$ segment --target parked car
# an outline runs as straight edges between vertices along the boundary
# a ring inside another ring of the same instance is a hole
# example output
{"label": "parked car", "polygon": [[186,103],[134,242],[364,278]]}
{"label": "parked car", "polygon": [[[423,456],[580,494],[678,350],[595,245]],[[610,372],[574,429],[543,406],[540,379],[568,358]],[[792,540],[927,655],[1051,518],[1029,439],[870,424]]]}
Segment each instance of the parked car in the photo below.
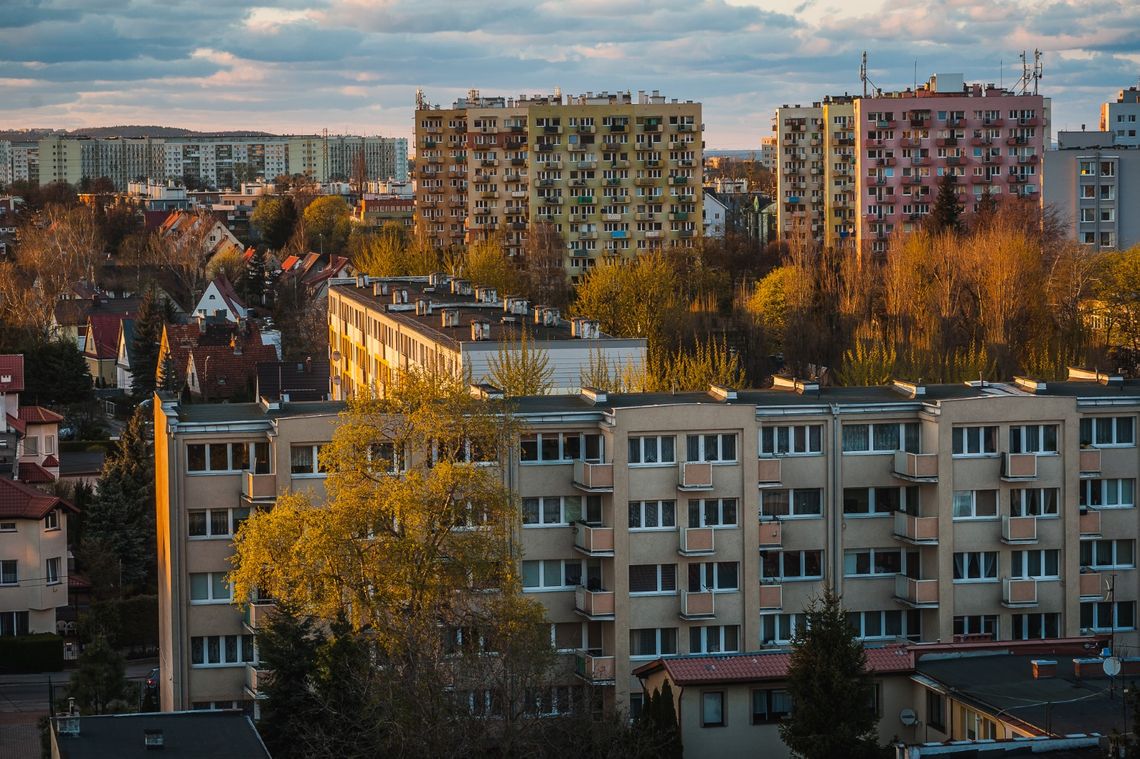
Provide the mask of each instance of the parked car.
{"label": "parked car", "polygon": [[145,680],[145,687],[148,692],[152,693],[157,692],[160,674],[160,669],[155,666],[148,674]]}

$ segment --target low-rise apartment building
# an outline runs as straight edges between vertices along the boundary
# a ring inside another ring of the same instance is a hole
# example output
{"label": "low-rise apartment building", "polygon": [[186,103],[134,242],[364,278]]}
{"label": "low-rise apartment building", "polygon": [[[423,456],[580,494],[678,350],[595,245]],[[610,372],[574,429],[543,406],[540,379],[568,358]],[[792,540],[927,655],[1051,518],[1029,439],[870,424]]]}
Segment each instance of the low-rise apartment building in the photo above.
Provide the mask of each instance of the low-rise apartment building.
{"label": "low-rise apartment building", "polygon": [[[578,678],[607,689],[615,704],[636,708],[642,687],[633,670],[663,656],[746,652],[790,645],[805,605],[829,583],[840,593],[857,637],[870,644],[982,637],[1027,640],[1109,633],[1124,648],[1137,643],[1136,509],[1138,382],[1077,371],[1071,381],[823,388],[807,382],[781,380],[770,390],[608,395],[586,389],[577,395],[513,399],[525,431],[510,461],[503,462],[521,509],[520,562],[524,590],[545,604],[555,647],[575,660]],[[256,651],[217,574],[227,569],[234,520],[286,489],[323,487],[315,453],[332,435],[337,407],[317,404],[186,406],[165,400],[156,412],[164,709],[243,700],[246,664],[256,685]]]}
{"label": "low-rise apartment building", "polygon": [[1140,97],[1140,88],[1133,86],[1119,90],[1115,101],[1104,102],[1101,107],[1099,125],[1100,131],[1112,133],[1118,146],[1140,147]]}
{"label": "low-rise apartment building", "polygon": [[1053,209],[1071,239],[1097,250],[1125,250],[1140,242],[1140,218],[1126,209],[1135,208],[1140,199],[1140,191],[1131,184],[1140,177],[1140,144],[1124,142],[1112,132],[1075,132],[1063,131],[1058,133],[1058,148],[1044,153],[1044,203]]}

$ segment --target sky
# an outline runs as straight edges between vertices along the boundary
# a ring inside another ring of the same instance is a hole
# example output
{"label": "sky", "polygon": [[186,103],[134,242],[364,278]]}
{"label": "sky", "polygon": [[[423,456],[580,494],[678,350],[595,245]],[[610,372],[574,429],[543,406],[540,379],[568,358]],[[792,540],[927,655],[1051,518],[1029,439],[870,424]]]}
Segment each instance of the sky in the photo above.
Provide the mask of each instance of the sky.
{"label": "sky", "polygon": [[860,92],[860,55],[867,51],[870,81],[882,89],[906,88],[936,72],[963,73],[968,81],[1013,83],[1020,74],[1019,53],[1039,48],[1045,55],[1041,93],[1053,99],[1053,130],[1097,127],[1099,104],[1140,81],[1140,2],[1133,0],[592,0],[287,0],[259,3],[236,0],[0,0],[0,128],[74,128],[149,123],[203,130],[244,129],[284,133],[352,133],[411,137],[416,88],[423,88],[428,101],[446,106],[473,87],[490,96],[562,92],[659,90],[668,97],[702,102],[707,148],[754,148],[771,130],[771,114],[781,104],[810,103],[825,95]]}

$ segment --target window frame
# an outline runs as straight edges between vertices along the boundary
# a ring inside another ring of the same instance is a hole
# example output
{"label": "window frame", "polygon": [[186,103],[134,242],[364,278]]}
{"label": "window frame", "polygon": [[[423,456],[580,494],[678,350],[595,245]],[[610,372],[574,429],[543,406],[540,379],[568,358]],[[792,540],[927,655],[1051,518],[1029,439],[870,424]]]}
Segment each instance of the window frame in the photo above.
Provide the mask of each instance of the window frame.
{"label": "window frame", "polygon": [[[785,689],[761,689],[751,689],[750,699],[751,725],[764,725],[778,723],[792,713],[792,705],[790,693]],[[786,699],[788,708],[786,712],[779,712],[774,708],[775,694],[783,694]],[[762,693],[765,704],[764,718],[758,718],[758,712],[756,708],[757,698]]]}
{"label": "window frame", "polygon": [[[918,422],[912,421],[901,421],[897,422],[864,422],[848,424],[843,424],[841,428],[841,446],[843,455],[884,455],[902,451],[916,454],[921,453],[921,429]],[[880,448],[876,446],[876,427],[897,427],[899,447],[893,448]],[[860,427],[867,427],[867,448],[848,448],[848,439],[847,430]],[[918,450],[910,450],[912,447]]]}
{"label": "window frame", "polygon": [[[717,691],[701,691],[701,727],[726,727],[725,708],[725,691],[721,690]],[[708,710],[710,703],[710,697],[717,706],[719,717],[715,722],[708,719],[709,714]]]}
{"label": "window frame", "polygon": [[[1078,506],[1082,509],[1094,509],[1098,510],[1111,509],[1130,509],[1136,507],[1136,478],[1091,478],[1079,480]],[[1121,493],[1124,489],[1124,483],[1129,483],[1131,494],[1130,502],[1124,503]],[[1100,486],[1100,504],[1092,504],[1093,485]],[[1110,490],[1110,484],[1115,484],[1116,503],[1110,503],[1106,495]]]}
{"label": "window frame", "polygon": [[[265,441],[194,442],[186,442],[185,448],[186,474],[194,476],[206,476],[233,475],[248,471],[256,459],[254,446]],[[212,455],[211,448],[222,447],[226,449],[226,468],[222,469],[211,467]],[[204,469],[191,468],[191,449],[202,447]],[[241,468],[234,468],[236,463],[241,463],[234,455],[234,447],[245,447],[245,453],[244,460],[245,466]]]}
{"label": "window frame", "polygon": [[[1112,601],[1094,601],[1080,602],[1080,629],[1096,632],[1128,632],[1136,630],[1136,600],[1114,600]],[[1130,622],[1124,625],[1120,624],[1122,605],[1127,605],[1130,611]],[[1108,625],[1098,624],[1101,612],[1106,606],[1109,610],[1111,618]],[[1085,624],[1085,618],[1086,608],[1091,613],[1089,626]]]}
{"label": "window frame", "polygon": [[[638,511],[638,526],[629,525],[628,530],[632,532],[652,532],[673,531],[677,529],[676,499],[642,499],[628,502],[629,516],[629,521],[632,522],[632,515],[635,505]],[[653,526],[645,526],[647,510],[647,504],[656,504],[657,524]],[[672,508],[672,525],[663,525],[667,504]]]}
{"label": "window frame", "polygon": [[[991,489],[975,490],[953,491],[952,496],[952,521],[995,521],[1000,519],[999,491]],[[978,493],[993,493],[994,507],[993,514],[978,515]],[[970,514],[962,516],[957,514],[956,499],[960,493],[969,493],[971,497],[970,508]]]}
{"label": "window frame", "polygon": [[[581,559],[546,559],[542,560],[523,560],[522,565],[533,563],[539,565],[538,569],[539,585],[535,586],[522,586],[523,593],[570,592],[583,585],[586,578],[587,567],[585,561]],[[559,565],[559,575],[561,582],[565,583],[567,564],[576,564],[580,566],[579,583],[574,585],[545,586],[544,582],[546,577],[546,564],[556,561]],[[525,576],[520,565],[520,576]]]}
{"label": "window frame", "polygon": [[[1136,568],[1136,540],[1125,538],[1111,539],[1099,538],[1097,539],[1080,541],[1079,550],[1079,562],[1082,567],[1095,570],[1123,570]],[[1098,547],[1103,544],[1110,544],[1112,563],[1108,564],[1101,564],[1095,563],[1099,552]],[[1119,564],[1119,548],[1120,544],[1129,544],[1131,549],[1131,564]],[[1090,563],[1085,563],[1085,545],[1088,545]]]}
{"label": "window frame", "polygon": [[[290,445],[290,478],[295,479],[314,479],[327,477],[327,470],[320,461],[321,450],[329,443],[298,443]],[[297,466],[294,462],[293,450],[310,448],[311,462],[311,468],[306,471],[295,471]]]}
{"label": "window frame", "polygon": [[[1017,579],[1032,579],[1042,581],[1050,581],[1061,580],[1061,558],[1059,549],[1034,548],[1026,550],[1013,550],[1010,554],[1010,577]],[[1052,554],[1054,563],[1057,570],[1055,574],[1044,574],[1048,555]],[[1030,563],[1035,555],[1041,573],[1037,574],[1030,573]]]}
{"label": "window frame", "polygon": [[[0,559],[0,587],[12,587],[19,586],[19,561],[16,559]],[[6,565],[10,566],[10,571],[7,572]]]}
{"label": "window frame", "polygon": [[[1000,551],[956,551],[953,553],[952,564],[953,568],[952,579],[953,584],[982,584],[999,582],[1000,574]],[[992,574],[986,574],[985,560],[987,556],[992,557]],[[957,556],[963,556],[962,571],[962,576],[958,578],[959,568]],[[979,576],[975,577],[970,576],[970,572],[976,565],[979,569]]]}
{"label": "window frame", "polygon": [[[729,465],[738,464],[740,451],[736,432],[710,432],[706,433],[691,433],[686,435],[685,459],[686,463],[704,463]],[[716,437],[717,450],[714,458],[708,458],[709,453],[706,449],[708,438]],[[732,458],[725,458],[725,440],[732,440]],[[693,442],[696,442],[696,458],[691,457]]]}
{"label": "window frame", "polygon": [[[658,628],[629,628],[630,642],[630,659],[635,661],[642,660],[651,660],[668,655],[677,655],[677,638],[678,628],[674,627]],[[634,636],[650,630],[655,633],[655,647],[654,652],[646,654],[634,654]],[[664,645],[667,641],[668,633],[672,633],[672,651],[666,651]]]}
{"label": "window frame", "polygon": [[[1059,430],[1057,424],[1034,423],[1036,424],[1009,425],[1009,452],[1015,454],[1057,455],[1059,451]],[[1029,429],[1036,430],[1038,450],[1028,450]],[[1052,430],[1052,448],[1046,448],[1047,430]]]}
{"label": "window frame", "polygon": [[[773,458],[818,456],[823,455],[822,446],[824,424],[814,423],[802,423],[798,424],[778,424],[762,425],[758,434],[758,458]],[[797,435],[802,435],[804,450],[796,450]],[[780,440],[782,432],[787,445],[784,450],[780,450]],[[770,437],[770,445],[766,445],[766,437]]]}
{"label": "window frame", "polygon": [[[233,603],[233,585],[224,581],[224,577],[228,573],[224,572],[209,571],[189,573],[187,584],[189,591],[188,596],[191,605],[224,605]],[[207,593],[205,598],[194,598],[194,579],[196,577],[205,576],[206,588]],[[216,587],[215,575],[221,575],[227,590],[227,596],[223,598],[215,596]]]}
{"label": "window frame", "polygon": [[[1010,517],[1027,517],[1031,516],[1040,519],[1051,519],[1060,517],[1060,508],[1061,494],[1059,488],[1052,488],[1043,487],[1039,488],[1013,488],[1009,489],[1010,501]],[[1038,507],[1042,509],[1039,513],[1032,513],[1026,507],[1032,504],[1028,494],[1036,492]],[[1053,511],[1047,511],[1043,510],[1046,504],[1045,493],[1052,492],[1053,496],[1052,501]],[[1020,494],[1019,501],[1015,502],[1015,494]]]}
{"label": "window frame", "polygon": [[[689,627],[689,655],[727,654],[740,652],[740,643],[741,633],[739,625],[697,625]],[[729,648],[727,640],[731,636],[735,636],[734,647]],[[694,637],[699,638],[699,644],[695,649],[693,645]],[[709,640],[715,640],[715,646],[710,648]]]}
{"label": "window frame", "polygon": [[[781,584],[785,582],[815,582],[823,579],[825,568],[825,551],[821,549],[799,549],[787,550],[781,549],[760,551],[760,583],[765,584]],[[785,575],[785,554],[799,554],[800,575]],[[780,573],[776,575],[766,576],[764,571],[765,561],[769,554],[776,554]],[[807,565],[806,556],[814,553],[819,555],[819,575],[804,575]]]}
{"label": "window frame", "polygon": [[[1087,446],[1094,448],[1123,448],[1136,447],[1136,417],[1132,415],[1122,415],[1118,416],[1085,416],[1080,419],[1079,426],[1079,442],[1082,447]],[[1110,421],[1112,425],[1112,442],[1096,442],[1101,424]],[[1129,420],[1129,429],[1131,440],[1124,442],[1120,442],[1121,420]],[[1086,422],[1088,428],[1086,436]]]}
{"label": "window frame", "polygon": [[[691,529],[709,528],[714,529],[737,529],[740,525],[740,515],[739,511],[740,499],[733,497],[720,497],[718,498],[705,498],[687,499],[686,505],[687,509],[685,526]],[[717,517],[717,524],[710,524],[705,521],[708,514],[706,503],[716,501]],[[732,506],[734,521],[730,523],[725,522],[725,507],[730,501]],[[697,524],[693,524],[693,512],[694,504],[697,504]]]}
{"label": "window frame", "polygon": [[[1000,455],[998,443],[999,425],[954,425],[951,434],[952,439],[951,452],[952,458],[978,458],[995,457]],[[971,450],[970,439],[971,431],[977,431],[977,450]],[[959,444],[961,444],[961,451],[959,451]],[[988,451],[986,445],[991,446]]]}
{"label": "window frame", "polygon": [[[632,435],[627,437],[627,465],[633,468],[650,468],[675,466],[677,462],[677,452],[676,435],[663,435]],[[656,461],[646,461],[646,455],[647,445],[651,440],[654,444]],[[664,460],[664,446],[663,441],[667,439],[672,441],[670,460]],[[637,442],[637,462],[630,458],[631,448]]]}
{"label": "window frame", "polygon": [[[760,491],[760,522],[802,519],[822,519],[824,508],[823,488],[779,488],[769,489],[765,488]],[[778,493],[786,493],[788,514],[765,514],[765,500]],[[814,493],[818,500],[818,512],[798,514],[797,505],[797,496],[801,493]]]}
{"label": "window frame", "polygon": [[44,517],[44,531],[57,531],[61,529],[60,510],[52,508]]}
{"label": "window frame", "polygon": [[[248,519],[251,512],[250,507],[225,507],[227,508],[193,509],[187,511],[187,525],[186,530],[187,540],[199,541],[204,540],[224,540],[232,539],[241,523]],[[224,533],[213,533],[214,519],[214,512],[226,512],[228,532]],[[206,531],[204,534],[192,534],[190,517],[195,514],[200,514],[204,515]],[[235,512],[241,512],[245,512],[244,518],[236,519]]]}
{"label": "window frame", "polygon": [[[673,596],[678,595],[679,589],[677,564],[629,564],[627,571],[631,573],[634,567],[654,567],[656,578],[656,588],[652,590],[633,590],[632,574],[630,578],[628,594],[632,597]],[[672,568],[673,590],[664,589],[663,581],[666,567]]]}
{"label": "window frame", "polygon": [[[190,667],[202,669],[209,668],[243,667],[247,664],[257,662],[256,647],[253,634],[222,634],[206,636],[191,636],[190,641]],[[219,656],[219,661],[207,661],[207,655],[211,650],[210,639],[217,639],[217,652]],[[234,649],[237,653],[236,659],[230,660],[225,654],[228,650],[229,639],[234,639]],[[195,648],[200,645],[201,661],[193,661],[200,652]],[[201,641],[199,645],[194,642]]]}
{"label": "window frame", "polygon": [[[571,464],[578,459],[591,463],[605,463],[605,436],[599,432],[546,431],[522,434],[519,439],[518,456],[520,465],[530,466],[543,465],[560,465]],[[587,437],[597,437],[598,453],[597,457],[586,457],[574,458],[568,457],[567,437],[578,437],[578,451],[580,455],[587,450]],[[555,458],[546,459],[543,455],[545,438],[556,437],[557,453]],[[526,447],[532,439],[536,457],[530,458],[525,455]]]}

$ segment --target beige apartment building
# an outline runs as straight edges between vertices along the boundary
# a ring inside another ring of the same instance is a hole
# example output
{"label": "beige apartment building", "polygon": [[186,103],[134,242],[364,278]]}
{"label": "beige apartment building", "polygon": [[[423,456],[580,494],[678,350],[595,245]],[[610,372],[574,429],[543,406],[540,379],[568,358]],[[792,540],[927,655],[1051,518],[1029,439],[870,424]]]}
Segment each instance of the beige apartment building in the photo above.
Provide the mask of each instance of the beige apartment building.
{"label": "beige apartment building", "polygon": [[[633,670],[663,656],[757,651],[789,646],[805,604],[829,582],[840,592],[857,635],[869,645],[911,641],[1018,640],[1112,634],[1118,647],[1136,647],[1137,420],[1140,382],[1076,371],[1070,381],[831,388],[782,378],[769,390],[609,395],[585,389],[578,395],[515,399],[526,431],[507,465],[522,513],[520,556],[523,586],[546,606],[554,645],[574,662],[578,680],[603,688],[618,705],[637,708],[642,688]],[[156,412],[164,709],[252,700],[256,690],[256,650],[218,575],[228,567],[232,529],[252,504],[269,503],[286,488],[321,488],[315,453],[332,436],[337,406],[317,404],[186,406],[165,400]]]}
{"label": "beige apartment building", "polygon": [[526,232],[533,223],[548,224],[566,243],[565,263],[572,278],[580,275],[600,258],[631,257],[643,252],[671,247],[691,247],[701,228],[703,143],[700,103],[667,99],[658,93],[593,93],[565,97],[560,93],[514,98],[484,97],[475,89],[447,110],[431,105],[418,92],[416,111],[416,206],[418,219],[437,247],[448,248],[500,234],[510,255],[521,255]]}

